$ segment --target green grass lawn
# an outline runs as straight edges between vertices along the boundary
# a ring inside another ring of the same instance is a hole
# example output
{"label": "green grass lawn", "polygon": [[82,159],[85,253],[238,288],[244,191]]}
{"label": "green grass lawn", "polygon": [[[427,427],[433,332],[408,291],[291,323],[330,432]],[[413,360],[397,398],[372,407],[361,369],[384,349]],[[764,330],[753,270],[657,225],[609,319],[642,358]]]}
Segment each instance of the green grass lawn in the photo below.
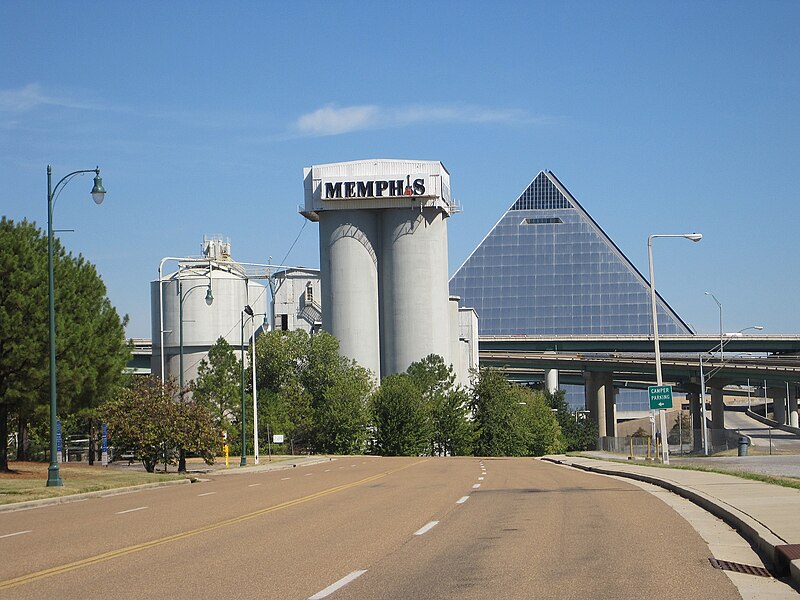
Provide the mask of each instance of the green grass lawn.
{"label": "green grass lawn", "polygon": [[60,465],[60,472],[64,485],[60,487],[46,487],[49,463],[9,461],[10,473],[0,473],[0,505],[25,501],[65,496],[86,492],[128,487],[147,483],[162,482],[186,477],[182,475],[157,473],[147,473],[143,471],[123,470],[116,467],[103,467],[98,463],[93,466],[78,463]]}

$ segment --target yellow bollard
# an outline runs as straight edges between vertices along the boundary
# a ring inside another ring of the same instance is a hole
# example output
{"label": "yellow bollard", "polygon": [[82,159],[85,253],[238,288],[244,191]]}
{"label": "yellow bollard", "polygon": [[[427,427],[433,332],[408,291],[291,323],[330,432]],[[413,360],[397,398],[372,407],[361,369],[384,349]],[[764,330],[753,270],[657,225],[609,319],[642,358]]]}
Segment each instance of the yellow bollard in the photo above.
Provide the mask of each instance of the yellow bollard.
{"label": "yellow bollard", "polygon": [[651,438],[649,435],[647,438],[647,456],[646,458],[648,461],[651,460]]}

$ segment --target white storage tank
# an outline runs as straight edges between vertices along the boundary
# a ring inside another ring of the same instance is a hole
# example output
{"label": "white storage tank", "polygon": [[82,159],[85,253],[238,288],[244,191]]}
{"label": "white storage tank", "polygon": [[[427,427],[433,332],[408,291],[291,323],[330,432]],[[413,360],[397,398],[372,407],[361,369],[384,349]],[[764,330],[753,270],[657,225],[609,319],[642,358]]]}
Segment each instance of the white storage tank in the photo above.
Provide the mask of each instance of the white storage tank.
{"label": "white storage tank", "polygon": [[[233,261],[215,255],[207,259],[182,259],[176,271],[162,277],[160,291],[158,280],[151,282],[151,314],[153,349],[151,373],[161,376],[161,340],[163,336],[165,375],[179,383],[181,379],[181,346],[183,358],[183,380],[185,385],[196,378],[200,361],[207,357],[208,351],[221,336],[238,351],[242,340],[242,310],[248,304],[256,315],[252,320],[256,330],[261,327],[268,312],[268,293],[266,287],[245,277],[243,270]],[[249,343],[251,331],[251,318],[245,316],[245,348]],[[163,301],[163,329],[159,307]]]}

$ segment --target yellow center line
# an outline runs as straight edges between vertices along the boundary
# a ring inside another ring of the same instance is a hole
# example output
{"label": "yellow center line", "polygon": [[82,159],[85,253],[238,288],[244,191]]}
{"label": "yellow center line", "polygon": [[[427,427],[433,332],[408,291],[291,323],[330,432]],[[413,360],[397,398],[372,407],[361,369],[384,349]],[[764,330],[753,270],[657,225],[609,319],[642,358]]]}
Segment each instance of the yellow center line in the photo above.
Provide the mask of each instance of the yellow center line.
{"label": "yellow center line", "polygon": [[303,497],[288,501],[249,513],[191,530],[175,534],[158,539],[107,552],[69,563],[0,582],[0,590],[4,590],[113,559],[181,540],[200,534],[243,522],[263,515],[308,502],[329,495],[368,483],[424,462],[430,459],[424,459],[401,467],[364,478],[360,480],[326,489]]}

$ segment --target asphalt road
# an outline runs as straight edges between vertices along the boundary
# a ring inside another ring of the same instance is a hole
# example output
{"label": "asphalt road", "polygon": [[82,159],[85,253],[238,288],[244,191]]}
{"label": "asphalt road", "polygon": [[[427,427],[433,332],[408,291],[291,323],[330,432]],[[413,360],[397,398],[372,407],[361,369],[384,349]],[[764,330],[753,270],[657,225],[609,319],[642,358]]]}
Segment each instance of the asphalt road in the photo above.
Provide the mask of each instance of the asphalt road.
{"label": "asphalt road", "polygon": [[795,434],[778,429],[770,427],[750,417],[746,413],[739,411],[725,410],[725,428],[734,429],[750,437],[753,446],[763,452],[768,452],[771,446],[774,452],[795,453],[800,452],[800,438]]}
{"label": "asphalt road", "polygon": [[715,600],[740,597],[726,575],[710,567],[708,547],[683,518],[653,495],[627,483],[530,459],[347,457],[303,468],[232,475],[216,474],[207,482],[149,490],[0,515],[0,598],[214,598],[300,599],[329,597],[338,599],[507,598],[698,598],[712,591]]}

